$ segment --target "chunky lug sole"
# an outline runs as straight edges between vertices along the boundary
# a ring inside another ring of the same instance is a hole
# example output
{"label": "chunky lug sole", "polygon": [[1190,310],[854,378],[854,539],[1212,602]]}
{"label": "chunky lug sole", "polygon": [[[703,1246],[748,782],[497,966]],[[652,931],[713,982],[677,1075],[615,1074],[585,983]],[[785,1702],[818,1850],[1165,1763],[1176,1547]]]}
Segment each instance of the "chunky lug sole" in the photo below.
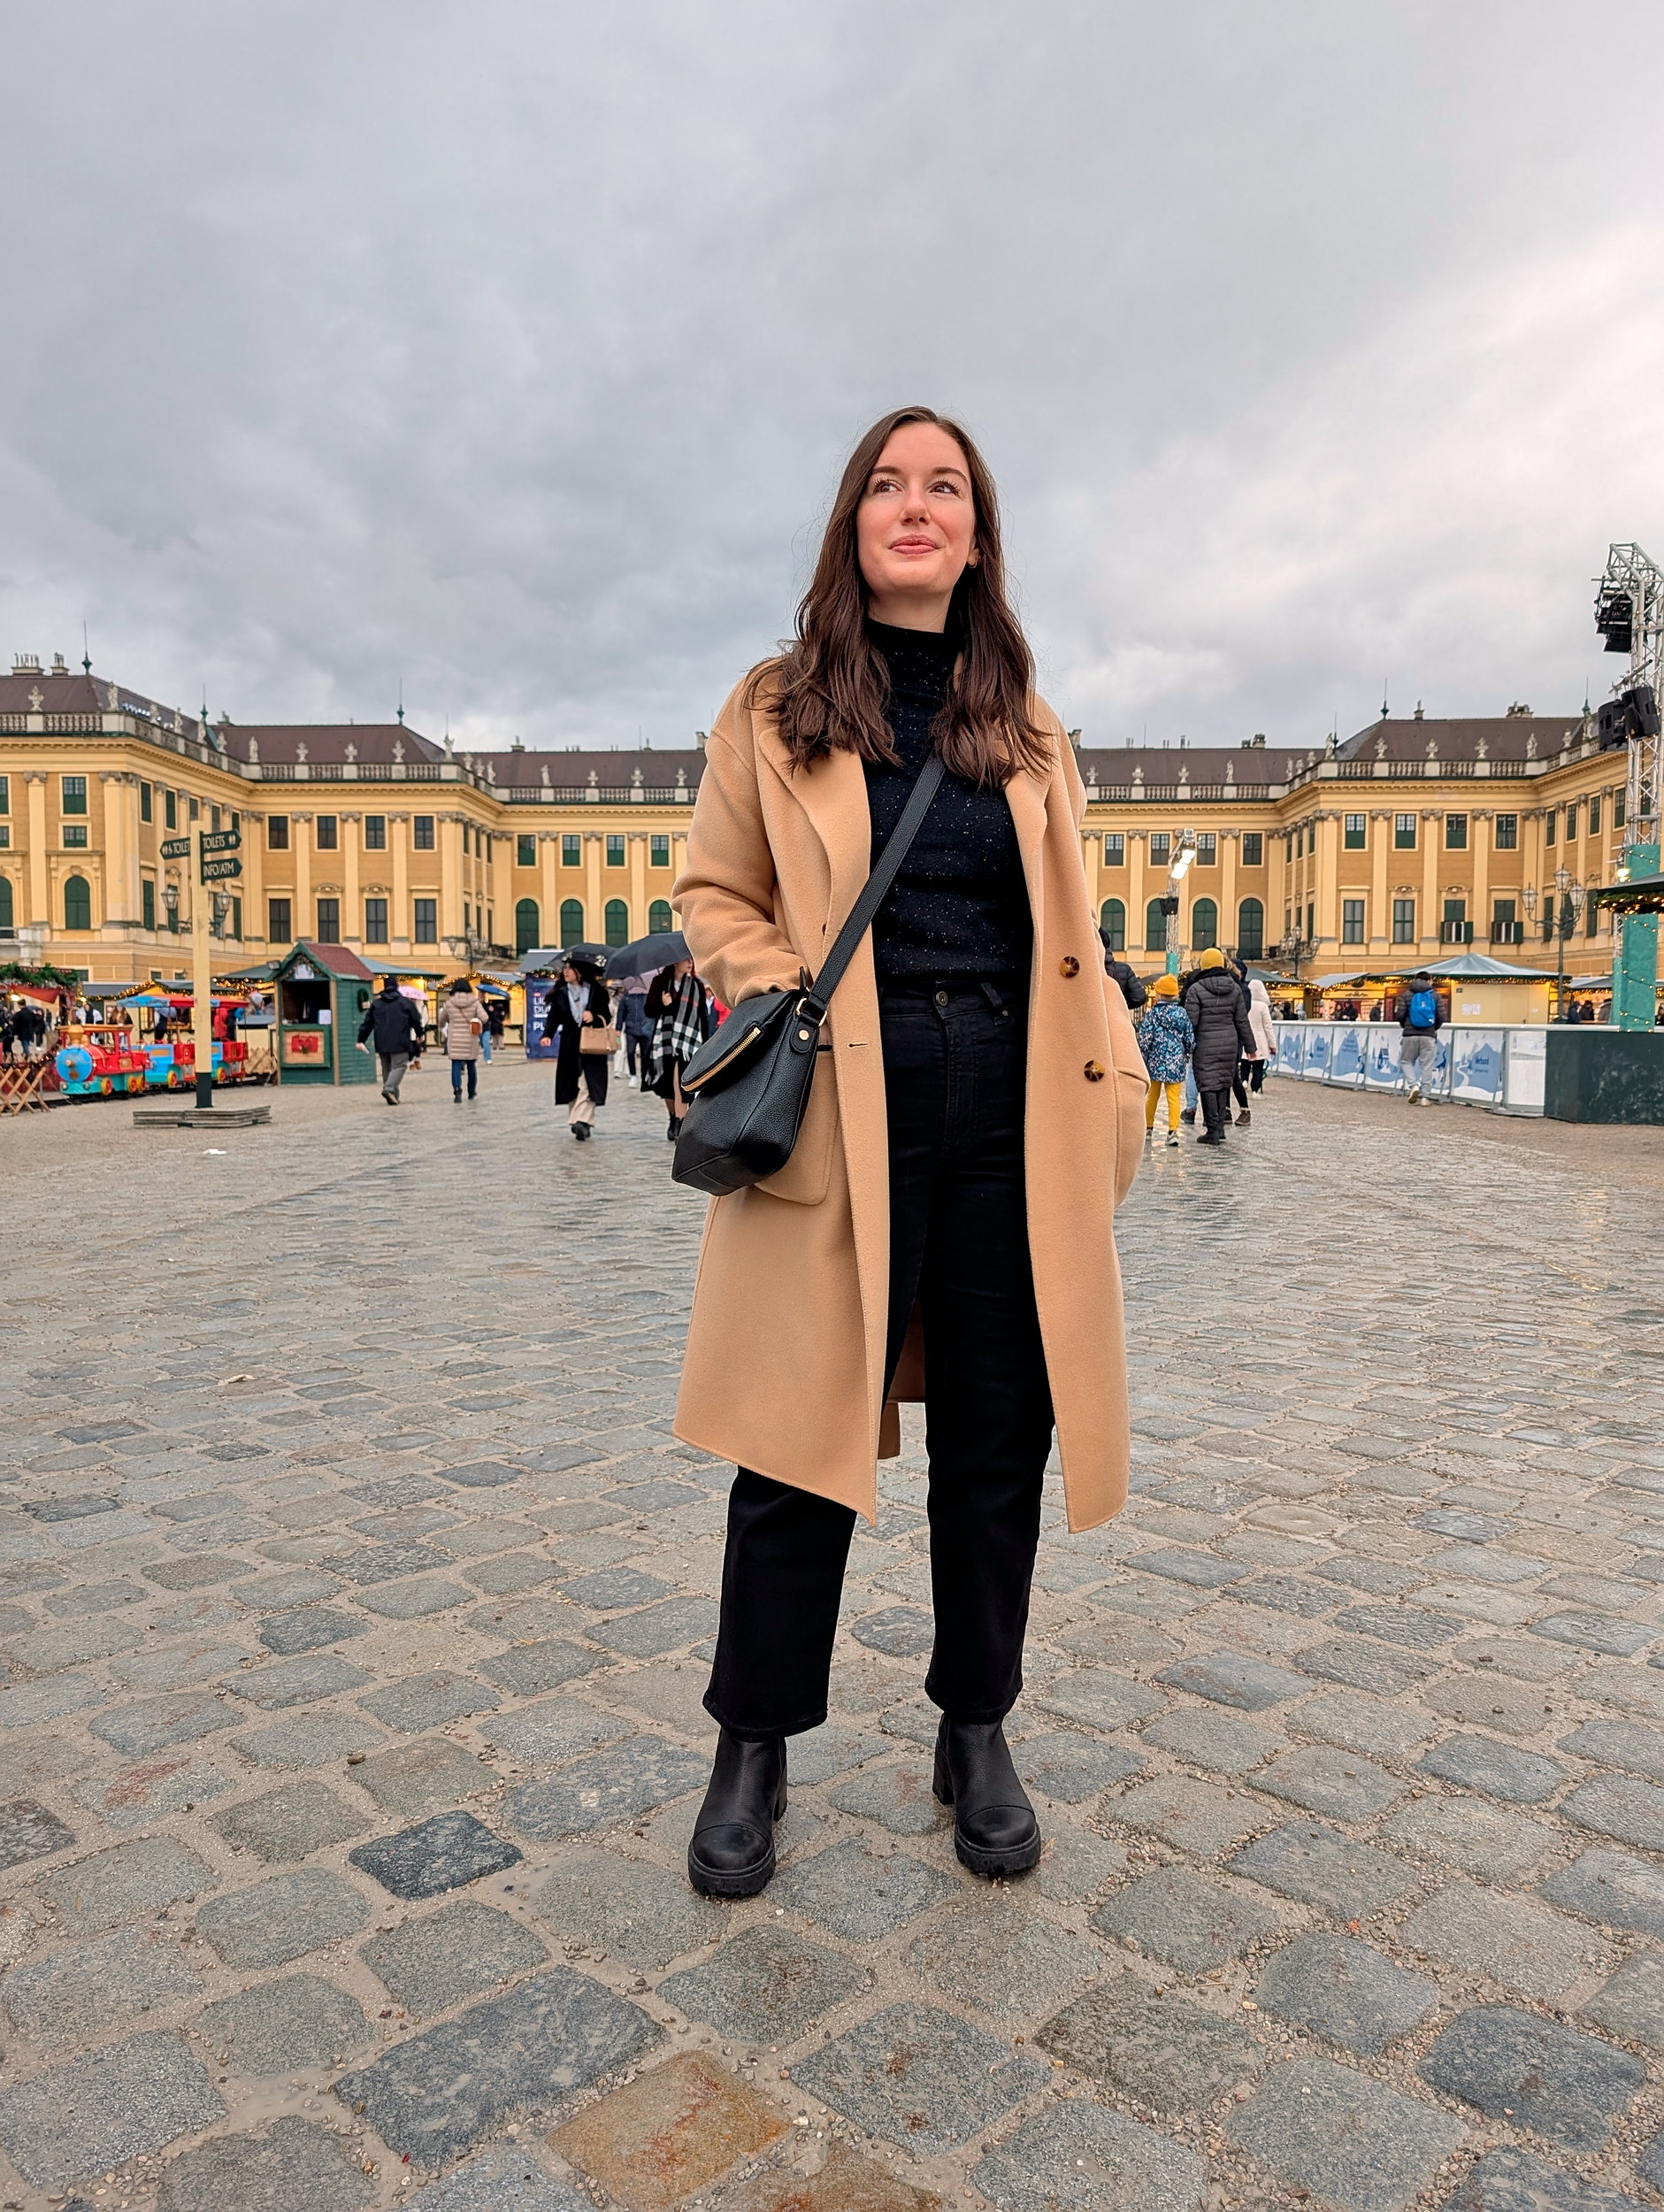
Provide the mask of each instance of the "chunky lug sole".
{"label": "chunky lug sole", "polygon": [[[971,1872],[988,1878],[1029,1871],[1038,1863],[1044,1845],[1037,1825],[1031,1839],[1016,1847],[1004,1849],[991,1849],[973,1844],[963,1833],[955,1818],[954,1839],[956,1857]],[[955,1800],[944,1755],[939,1746],[935,1755],[933,1791],[938,1802],[951,1809]]]}
{"label": "chunky lug sole", "polygon": [[[689,1845],[687,1864],[690,1882],[697,1891],[717,1899],[742,1899],[760,1893],[771,1881],[777,1869],[777,1854],[771,1832],[763,1854],[749,1866],[738,1870],[717,1870],[709,1867],[699,1857],[697,1832]],[[788,1794],[786,1778],[782,1774],[771,1809],[772,1819],[777,1824],[787,1809]]]}

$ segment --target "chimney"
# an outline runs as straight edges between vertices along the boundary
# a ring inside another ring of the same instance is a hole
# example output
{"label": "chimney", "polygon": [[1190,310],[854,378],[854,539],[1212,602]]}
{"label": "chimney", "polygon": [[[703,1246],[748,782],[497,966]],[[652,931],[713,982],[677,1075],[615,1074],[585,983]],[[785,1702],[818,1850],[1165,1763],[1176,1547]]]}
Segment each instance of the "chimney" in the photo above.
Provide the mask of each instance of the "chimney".
{"label": "chimney", "polygon": [[14,676],[26,674],[38,675],[42,672],[38,657],[33,654],[16,654],[14,657],[12,672]]}
{"label": "chimney", "polygon": [[52,669],[50,672],[56,675],[66,675],[70,672],[63,655],[59,652],[54,655]]}

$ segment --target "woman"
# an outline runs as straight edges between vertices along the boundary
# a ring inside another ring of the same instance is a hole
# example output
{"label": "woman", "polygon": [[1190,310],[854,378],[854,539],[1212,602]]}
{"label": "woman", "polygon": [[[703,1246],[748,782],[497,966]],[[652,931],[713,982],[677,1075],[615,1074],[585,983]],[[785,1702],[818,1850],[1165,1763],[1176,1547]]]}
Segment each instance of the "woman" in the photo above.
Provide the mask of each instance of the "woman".
{"label": "woman", "polygon": [[460,978],[451,983],[439,1013],[437,1025],[441,1048],[449,1058],[454,1102],[462,1102],[464,1071],[469,1102],[476,1099],[481,1035],[485,1025],[485,1007],[468,979]]}
{"label": "woman", "polygon": [[[1255,1042],[1254,1055],[1242,1063],[1252,1090],[1257,1096],[1262,1090],[1265,1073],[1276,1058],[1277,1042],[1269,994],[1264,981],[1255,977],[1249,982],[1249,1025]],[[1246,1109],[1239,1119],[1246,1118]]]}
{"label": "woman", "polygon": [[1228,970],[1223,952],[1215,946],[1201,953],[1198,972],[1183,992],[1182,1003],[1194,1031],[1192,1066],[1205,1126],[1197,1142],[1214,1146],[1225,1141],[1231,1087],[1241,1060],[1256,1050],[1240,984]]}
{"label": "woman", "polygon": [[1124,1502],[1128,1445],[1120,1293],[1110,1216],[1142,1152],[1143,1067],[1119,989],[1106,975],[1081,855],[1084,788],[1059,719],[1032,691],[1031,653],[1006,597],[994,486],[969,437],[929,410],[889,414],[863,436],[846,468],[791,648],[740,683],[711,729],[684,871],[672,895],[699,972],[731,1005],[816,971],[933,749],[947,769],[899,877],[832,1000],[801,1134],[784,1170],[712,1205],[702,1248],[676,1423],[679,1436],[739,1464],[730,1502],[718,1639],[706,1707],[721,1726],[714,1771],[689,1851],[690,1879],[711,1895],[754,1894],[774,1870],[773,1823],[786,1805],[786,1738],[823,1722],[844,1566],[856,1515],[876,1517],[876,1457],[900,1449],[895,1398],[926,1398],[935,1647],[925,1688],[941,1709],[934,1789],[954,1809],[960,1860],[991,1877],[1033,1866],[1041,1838],[1005,1741],[1002,1721],[1017,1696],[1044,1469],[1057,1425],[1070,1526],[1095,1526]]}
{"label": "woman", "polygon": [[1137,1025],[1137,1039],[1148,1077],[1145,1113],[1146,1134],[1152,1137],[1159,1105],[1164,1093],[1168,1110],[1167,1146],[1177,1147],[1180,1141],[1178,1131],[1184,1081],[1194,1041],[1190,1019],[1177,1002],[1177,979],[1165,973],[1154,979]]}
{"label": "woman", "polygon": [[546,1040],[558,1040],[555,1095],[556,1104],[569,1106],[569,1126],[576,1141],[588,1141],[597,1109],[607,1102],[610,1050],[582,1050],[580,1040],[584,1029],[611,1029],[610,1003],[599,964],[587,955],[573,953],[564,962],[561,981],[549,994],[543,1033]]}
{"label": "woman", "polygon": [[660,971],[649,987],[643,1012],[648,1025],[643,1084],[666,1101],[669,1114],[668,1138],[672,1143],[679,1133],[687,1106],[680,1087],[681,1072],[710,1031],[706,994],[689,960]]}

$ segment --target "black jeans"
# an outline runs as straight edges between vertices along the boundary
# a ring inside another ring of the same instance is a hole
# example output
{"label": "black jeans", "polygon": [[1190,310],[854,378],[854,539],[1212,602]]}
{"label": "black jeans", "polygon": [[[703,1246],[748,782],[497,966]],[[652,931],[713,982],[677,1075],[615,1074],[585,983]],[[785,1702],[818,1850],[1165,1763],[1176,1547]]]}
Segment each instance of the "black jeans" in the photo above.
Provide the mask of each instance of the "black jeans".
{"label": "black jeans", "polygon": [[1199,1088],[1199,1097],[1206,1132],[1217,1134],[1223,1133],[1228,1118],[1228,1107],[1231,1093],[1228,1086],[1215,1089]]}
{"label": "black jeans", "polygon": [[[924,1336],[931,1563],[936,1631],[926,1694],[955,1720],[1001,1719],[1016,1700],[1053,1410],[1035,1306],[1026,1224],[1023,1141],[1027,1013],[1022,993],[962,982],[884,989],[880,1000],[889,1141],[891,1248],[886,1375],[893,1376],[916,1300]],[[719,1634],[706,1709],[737,1737],[756,1740],[811,1729],[824,1721],[832,1649],[855,1513],[849,1509],[741,1468],[731,1491]]]}

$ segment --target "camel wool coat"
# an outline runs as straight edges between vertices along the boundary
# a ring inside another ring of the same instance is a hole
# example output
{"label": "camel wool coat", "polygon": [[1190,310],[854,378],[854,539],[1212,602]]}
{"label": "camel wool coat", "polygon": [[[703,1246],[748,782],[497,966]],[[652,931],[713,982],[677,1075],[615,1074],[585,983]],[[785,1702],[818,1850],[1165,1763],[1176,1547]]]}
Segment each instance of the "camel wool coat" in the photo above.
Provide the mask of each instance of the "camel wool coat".
{"label": "camel wool coat", "polygon": [[[711,1203],[702,1243],[675,1424],[677,1436],[740,1465],[877,1517],[876,1461],[900,1449],[899,1415],[884,1399],[889,1253],[887,1125],[877,980],[869,932],[835,993],[801,1132],[790,1163],[774,1177]],[[1085,797],[1070,743],[1054,713],[1035,698],[1031,716],[1054,740],[1049,773],[1017,772],[1007,786],[1034,919],[1025,1117],[1026,1200],[1036,1302],[1055,1413],[1070,1528],[1089,1529],[1117,1512],[1126,1497],[1129,1430],[1121,1287],[1112,1219],[1142,1156],[1146,1075],[1121,992],[1106,972],[1085,871],[1080,828]],[[815,972],[870,872],[871,830],[863,762],[848,750],[794,769],[769,707],[766,675],[755,706],[739,686],[711,727],[682,872],[671,894],[699,972],[729,1006]],[[923,1397],[921,1337],[916,1317],[890,1396]]]}

